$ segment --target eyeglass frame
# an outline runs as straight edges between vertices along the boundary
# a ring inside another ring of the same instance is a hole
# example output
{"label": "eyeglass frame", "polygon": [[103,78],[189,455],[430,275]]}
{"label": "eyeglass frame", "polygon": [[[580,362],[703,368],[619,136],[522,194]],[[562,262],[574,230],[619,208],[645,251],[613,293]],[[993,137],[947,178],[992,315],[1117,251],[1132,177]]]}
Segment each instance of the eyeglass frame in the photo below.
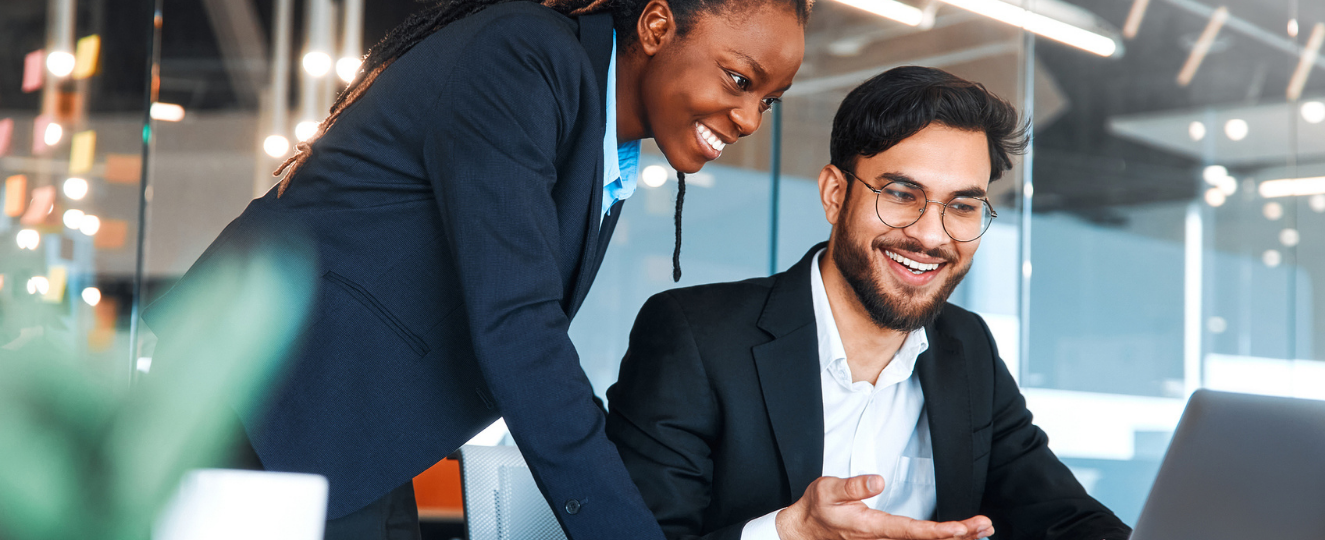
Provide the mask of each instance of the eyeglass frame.
{"label": "eyeglass frame", "polygon": [[[940,222],[945,232],[954,242],[965,243],[972,242],[981,238],[987,231],[989,226],[998,215],[987,197],[955,196],[946,203],[941,201],[928,199],[928,193],[922,185],[910,184],[924,193],[924,203],[919,214],[913,222],[903,226],[895,226],[887,223],[879,213],[878,206],[878,199],[884,188],[875,188],[847,169],[839,169],[845,174],[859,181],[876,195],[875,212],[876,216],[884,225],[894,229],[904,229],[918,223],[928,209],[931,202],[944,207],[940,214]],[[958,198],[967,198],[981,201],[990,212],[990,221],[975,238],[967,240],[960,240],[954,237],[948,230],[944,219],[949,203]],[[882,187],[899,182],[898,180],[891,180]]]}

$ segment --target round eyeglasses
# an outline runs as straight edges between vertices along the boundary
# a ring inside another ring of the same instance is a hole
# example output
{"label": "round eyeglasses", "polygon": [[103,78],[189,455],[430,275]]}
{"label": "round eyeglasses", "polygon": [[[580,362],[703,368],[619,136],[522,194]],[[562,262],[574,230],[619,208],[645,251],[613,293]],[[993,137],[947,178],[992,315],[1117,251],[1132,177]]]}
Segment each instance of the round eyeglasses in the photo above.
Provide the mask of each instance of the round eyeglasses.
{"label": "round eyeglasses", "polygon": [[910,182],[894,180],[876,189],[849,171],[843,170],[844,173],[859,181],[876,194],[875,208],[877,217],[887,226],[899,229],[908,227],[919,221],[931,202],[943,206],[940,218],[945,231],[955,242],[971,242],[982,236],[997,215],[987,199],[978,197],[958,196],[946,202],[930,200],[922,187]]}

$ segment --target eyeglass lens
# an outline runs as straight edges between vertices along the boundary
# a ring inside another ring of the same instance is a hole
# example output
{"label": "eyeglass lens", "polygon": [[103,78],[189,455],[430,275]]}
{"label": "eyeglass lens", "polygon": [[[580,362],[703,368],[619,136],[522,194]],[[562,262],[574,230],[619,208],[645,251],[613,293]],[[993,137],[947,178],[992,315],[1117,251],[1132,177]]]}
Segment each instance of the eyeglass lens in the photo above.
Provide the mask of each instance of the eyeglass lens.
{"label": "eyeglass lens", "polygon": [[[876,211],[880,219],[888,226],[898,228],[907,227],[917,222],[927,207],[927,195],[922,189],[914,185],[902,182],[891,182],[880,190],[876,199]],[[992,214],[986,200],[969,197],[954,197],[941,209],[942,223],[947,233],[956,241],[971,241],[981,236],[992,222]]]}

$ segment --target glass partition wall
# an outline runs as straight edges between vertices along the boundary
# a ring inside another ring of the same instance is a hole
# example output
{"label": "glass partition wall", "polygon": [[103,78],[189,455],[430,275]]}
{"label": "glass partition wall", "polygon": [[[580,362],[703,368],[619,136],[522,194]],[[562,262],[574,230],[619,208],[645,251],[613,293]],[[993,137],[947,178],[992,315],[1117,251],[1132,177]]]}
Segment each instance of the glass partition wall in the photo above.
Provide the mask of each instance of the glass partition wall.
{"label": "glass partition wall", "polygon": [[126,6],[102,0],[11,0],[0,5],[0,177],[4,211],[0,222],[0,336],[0,351],[14,355],[37,351],[73,361],[91,377],[117,388],[128,388],[132,359],[131,338],[142,204],[141,193],[149,97],[153,4],[141,2]]}
{"label": "glass partition wall", "polygon": [[[1318,53],[1325,36],[1325,4],[1292,0],[899,0],[826,0],[814,6],[803,67],[781,105],[765,115],[761,130],[688,179],[681,282],[670,281],[676,177],[654,145],[645,143],[639,187],[626,206],[596,283],[571,330],[587,374],[600,396],[614,380],[636,312],[649,295],[669,288],[761,276],[785,269],[828,235],[814,180],[827,161],[831,118],[849,89],[887,68],[911,64],[939,67],[980,83],[1034,117],[1034,144],[1013,170],[990,187],[999,216],[983,240],[974,267],[951,301],[983,314],[1053,446],[1092,493],[1134,522],[1186,398],[1197,387],[1325,399],[1325,352],[1314,345],[1325,326],[1314,310],[1325,305],[1325,237],[1325,61]],[[324,114],[357,56],[420,5],[403,0],[365,5],[361,0],[142,0],[15,0],[0,5],[0,177],[5,180],[0,250],[0,350],[22,352],[36,343],[55,343],[125,390],[135,377],[150,376],[154,337],[144,328],[135,339],[133,311],[166,290],[249,200],[274,184],[270,173]]]}

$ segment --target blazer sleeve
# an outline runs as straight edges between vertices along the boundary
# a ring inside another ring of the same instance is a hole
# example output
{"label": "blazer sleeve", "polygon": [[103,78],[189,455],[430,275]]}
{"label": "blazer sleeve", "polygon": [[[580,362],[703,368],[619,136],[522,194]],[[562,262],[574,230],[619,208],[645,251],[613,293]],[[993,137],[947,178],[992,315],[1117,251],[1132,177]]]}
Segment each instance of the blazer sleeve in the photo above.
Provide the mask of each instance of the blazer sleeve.
{"label": "blazer sleeve", "polygon": [[994,366],[994,402],[992,428],[992,445],[989,457],[988,474],[980,511],[992,520],[998,540],[1127,540],[1132,531],[1101,503],[1089,496],[1071,472],[1049,449],[1047,435],[1036,426],[1014,379],[998,355],[992,335],[984,321],[976,317],[993,352]]}
{"label": "blazer sleeve", "polygon": [[739,539],[745,523],[734,524],[705,534],[704,514],[712,498],[713,467],[712,448],[722,428],[717,403],[688,321],[678,302],[666,292],[650,298],[642,308],[631,331],[628,350],[622,362],[618,381],[607,392],[610,409],[607,425],[608,436],[617,445],[623,461],[667,538],[674,540],[695,540]]}
{"label": "blazer sleeve", "polygon": [[563,281],[557,269],[560,241],[552,189],[558,181],[587,182],[595,179],[557,177],[558,146],[576,129],[580,110],[592,104],[597,93],[584,90],[587,59],[571,33],[545,30],[547,23],[532,17],[509,16],[494,19],[467,43],[427,117],[424,162],[442,214],[442,225],[455,263],[478,366],[539,487],[572,540],[663,538],[604,431],[605,416],[592,400],[593,392],[567,332],[570,321],[562,307]]}

